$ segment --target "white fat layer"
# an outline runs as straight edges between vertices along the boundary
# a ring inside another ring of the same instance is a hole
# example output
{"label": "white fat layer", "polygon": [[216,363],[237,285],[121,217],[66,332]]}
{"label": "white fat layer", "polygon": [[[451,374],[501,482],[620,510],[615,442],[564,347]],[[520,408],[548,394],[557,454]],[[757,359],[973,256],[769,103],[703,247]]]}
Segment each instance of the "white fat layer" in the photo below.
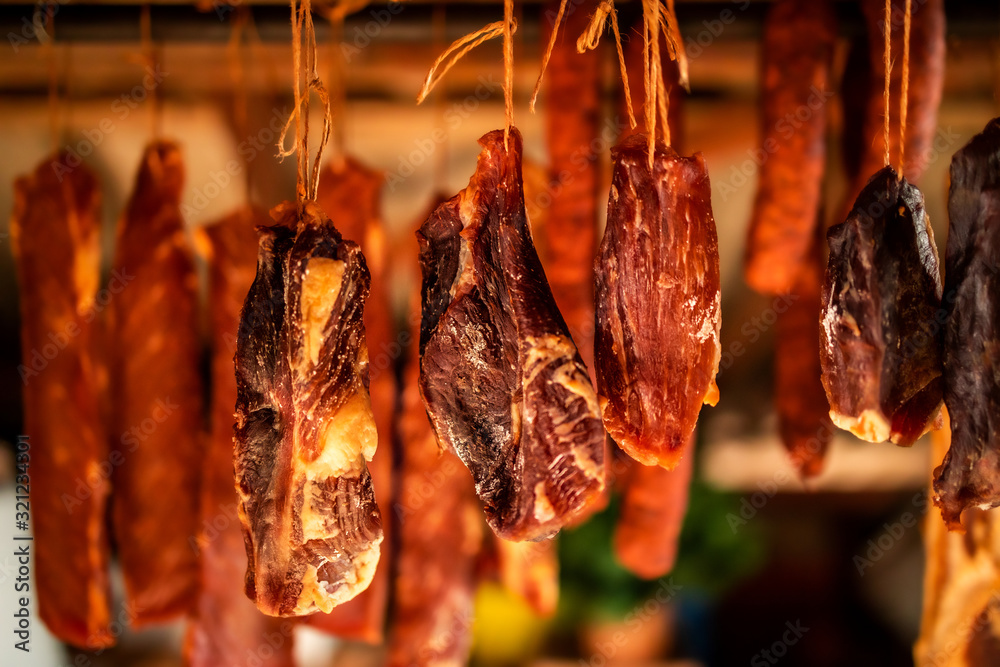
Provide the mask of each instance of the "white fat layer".
{"label": "white fat layer", "polygon": [[343,261],[319,257],[315,257],[308,260],[302,282],[301,297],[300,301],[302,318],[301,325],[306,359],[313,365],[317,364],[324,339],[323,332],[341,290],[346,265]]}
{"label": "white fat layer", "polygon": [[889,439],[891,431],[891,426],[880,413],[872,409],[867,409],[856,417],[841,414],[831,410],[830,415],[831,419],[836,426],[851,433],[864,440],[871,442],[883,442]]}

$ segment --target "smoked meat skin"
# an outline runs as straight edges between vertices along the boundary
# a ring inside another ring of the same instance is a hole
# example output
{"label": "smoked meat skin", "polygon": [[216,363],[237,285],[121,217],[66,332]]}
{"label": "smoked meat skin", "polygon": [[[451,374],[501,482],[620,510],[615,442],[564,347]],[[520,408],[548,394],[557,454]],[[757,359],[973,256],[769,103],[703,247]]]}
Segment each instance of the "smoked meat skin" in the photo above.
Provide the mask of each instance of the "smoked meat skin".
{"label": "smoked meat skin", "polygon": [[990,508],[1000,505],[1000,442],[997,437],[1000,419],[1000,272],[1000,120],[994,118],[984,130],[955,154],[952,160],[949,205],[950,226],[946,249],[944,304],[947,315],[944,327],[944,398],[950,418],[951,432],[950,448],[934,475],[934,499],[949,527],[958,528],[962,511],[970,507]]}
{"label": "smoked meat skin", "polygon": [[554,301],[532,242],[524,208],[521,174],[521,137],[515,128],[510,129],[510,151],[504,149],[503,130],[483,135],[477,171],[464,191],[436,209],[418,232],[422,273],[421,394],[439,442],[456,453],[471,471],[489,523],[498,536],[514,541],[537,539],[551,535],[589,509],[604,489],[603,431],[596,396],[585,367]]}
{"label": "smoked meat skin", "polygon": [[362,315],[371,280],[362,254],[356,243],[345,241],[316,203],[285,203],[272,210],[276,225],[261,228],[257,273],[246,299],[241,316],[235,361],[237,386],[235,441],[235,469],[239,498],[238,509],[247,549],[246,593],[264,613],[274,616],[298,616],[329,610],[366,589],[376,569],[382,536],[381,519],[367,466],[375,450],[377,436],[365,380],[368,359]]}
{"label": "smoked meat skin", "polygon": [[690,439],[703,403],[713,405],[719,400],[715,379],[721,356],[719,334],[721,322],[718,242],[711,206],[711,188],[702,155],[685,158],[658,141],[652,171],[648,165],[648,135],[632,135],[612,151],[614,166],[607,225],[596,262],[596,312],[595,361],[599,394],[606,431],[629,456],[642,463],[674,469]]}

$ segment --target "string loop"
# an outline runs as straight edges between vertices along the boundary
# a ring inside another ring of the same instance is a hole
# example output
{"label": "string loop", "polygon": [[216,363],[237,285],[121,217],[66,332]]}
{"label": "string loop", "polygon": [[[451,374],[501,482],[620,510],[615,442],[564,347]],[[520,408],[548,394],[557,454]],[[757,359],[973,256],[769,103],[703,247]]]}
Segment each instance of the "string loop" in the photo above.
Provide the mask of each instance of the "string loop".
{"label": "string loop", "polygon": [[609,16],[614,34],[624,90],[627,113],[631,128],[636,128],[636,123],[632,103],[627,69],[625,61],[617,18],[617,12],[614,8],[613,0],[603,0],[599,5],[585,31],[578,39],[576,44],[577,52],[581,54],[588,50],[592,50],[597,47],[606,22]]}

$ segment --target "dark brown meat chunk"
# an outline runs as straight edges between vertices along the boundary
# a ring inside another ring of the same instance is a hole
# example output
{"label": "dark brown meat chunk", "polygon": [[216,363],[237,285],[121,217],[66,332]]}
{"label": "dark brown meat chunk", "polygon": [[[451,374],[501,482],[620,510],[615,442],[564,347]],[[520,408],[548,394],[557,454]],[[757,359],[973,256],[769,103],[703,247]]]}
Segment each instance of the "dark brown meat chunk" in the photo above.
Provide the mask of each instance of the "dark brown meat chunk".
{"label": "dark brown meat chunk", "polygon": [[1000,505],[1000,441],[997,434],[1000,426],[1000,267],[1000,162],[1000,119],[995,119],[952,158],[949,200],[950,225],[946,251],[946,276],[943,302],[947,317],[944,328],[944,399],[948,409],[952,434],[950,447],[941,466],[935,470],[934,485],[935,500],[950,527],[958,528],[962,511],[970,507],[989,508]]}
{"label": "dark brown meat chunk", "polygon": [[617,559],[624,567],[638,576],[648,579],[664,576],[672,570],[677,556],[679,539],[688,503],[688,495],[693,468],[694,455],[690,453],[680,459],[675,469],[667,470],[659,466],[649,466],[630,461],[623,494],[621,508],[614,535],[614,548]]}
{"label": "dark brown meat chunk", "polygon": [[[99,360],[95,358],[97,317],[105,304],[97,302],[100,265],[100,191],[95,175],[84,165],[68,168],[67,155],[57,155],[15,182],[11,232],[20,291],[22,363],[18,370],[23,383],[25,433],[31,435],[27,479],[18,477],[17,484],[27,484],[33,535],[34,597],[41,620],[58,639],[82,648],[99,649],[115,643],[108,624],[110,620],[108,571],[109,539],[104,523],[110,490],[109,477],[116,458],[111,458],[99,404]],[[111,287],[125,289],[130,274],[119,274]]]}
{"label": "dark brown meat chunk", "polygon": [[709,178],[701,154],[686,159],[658,141],[652,170],[648,162],[648,137],[643,134],[630,137],[613,150],[614,167],[606,230],[597,258],[595,364],[605,427],[618,445],[633,458],[645,464],[673,469],[691,438],[702,404],[714,405],[719,396],[714,380],[720,360],[719,330],[721,321],[718,243],[712,210]]}
{"label": "dark brown meat chunk", "polygon": [[[415,349],[411,349],[411,358],[405,369],[402,405],[398,420],[401,454],[398,478],[398,496],[393,509],[398,542],[387,663],[390,667],[410,667],[414,665],[462,665],[467,664],[472,640],[473,601],[477,580],[477,560],[483,545],[482,518],[469,472],[454,453],[439,448],[420,395],[419,384],[419,360]],[[418,336],[415,326],[413,340]]]}
{"label": "dark brown meat chunk", "polygon": [[803,478],[813,477],[821,472],[826,450],[835,430],[829,416],[830,408],[821,379],[821,369],[818,342],[820,335],[820,325],[817,315],[820,311],[824,268],[819,228],[813,230],[813,244],[793,290],[786,298],[788,304],[785,310],[777,313],[775,363],[775,401],[781,438],[795,467]]}
{"label": "dark brown meat chunk", "polygon": [[188,625],[184,649],[186,665],[197,667],[244,664],[250,654],[257,657],[259,667],[292,667],[293,626],[291,621],[276,619],[262,614],[241,590],[245,572],[246,551],[237,513],[237,496],[234,484],[233,442],[233,411],[237,396],[233,365],[241,307],[255,275],[257,252],[256,227],[270,222],[265,212],[255,208],[245,207],[204,228],[203,237],[209,273],[209,308],[211,317],[212,377],[211,434],[204,460],[201,505],[201,533],[197,543],[200,557],[201,587],[196,607]]}
{"label": "dark brown meat chunk", "polygon": [[316,203],[308,202],[300,210],[288,201],[271,212],[277,224],[261,230],[257,274],[246,299],[240,321],[236,357],[237,402],[236,407],[235,468],[248,561],[245,590],[261,611],[274,616],[297,616],[330,609],[356,596],[369,585],[377,566],[382,535],[381,520],[366,462],[371,460],[378,440],[365,380],[368,358],[362,315],[371,279],[359,246],[343,239]]}
{"label": "dark brown meat chunk", "polygon": [[[403,347],[395,339],[389,299],[385,234],[381,223],[380,198],[384,178],[381,173],[370,169],[350,157],[326,166],[321,174],[317,201],[323,211],[333,212],[343,238],[357,242],[361,248],[371,275],[371,289],[364,313],[365,332],[369,351],[369,390],[376,429],[386,446],[378,447],[369,466],[376,500],[382,516],[390,516],[391,510],[393,452],[389,446],[395,414],[397,393],[395,368]],[[314,614],[306,621],[312,626],[341,638],[377,643],[382,641],[390,582],[389,573],[391,561],[385,555],[393,552],[390,522],[383,522],[382,556],[368,588],[353,599],[334,608],[331,612]]]}
{"label": "dark brown meat chunk", "polygon": [[171,142],[155,142],[146,149],[132,195],[119,228],[114,263],[117,270],[135,277],[110,303],[110,373],[113,399],[112,446],[117,448],[122,461],[113,471],[113,522],[129,607],[135,610],[133,624],[137,626],[166,620],[192,610],[199,586],[198,558],[191,545],[199,530],[199,484],[205,434],[196,273],[179,206],[185,175],[180,149]]}
{"label": "dark brown meat chunk", "polygon": [[438,441],[458,455],[472,472],[489,523],[498,536],[515,541],[546,537],[588,510],[604,488],[603,436],[596,397],[584,366],[554,302],[528,230],[521,185],[521,137],[515,129],[510,130],[510,151],[504,149],[504,133],[496,130],[479,139],[484,148],[468,188],[436,210],[418,232],[423,277],[420,387]]}
{"label": "dark brown meat chunk", "polygon": [[942,400],[940,325],[943,318],[937,251],[920,191],[898,176],[891,167],[885,167],[871,178],[845,222],[835,225],[827,232],[830,251],[822,298],[820,351],[823,381],[833,423],[872,443],[888,440],[906,447],[928,429],[938,413]]}
{"label": "dark brown meat chunk", "polygon": [[[544,197],[549,206],[548,216],[539,241],[549,251],[542,258],[555,301],[566,321],[571,335],[588,367],[593,367],[593,259],[597,243],[597,190],[599,178],[599,155],[591,144],[599,136],[601,65],[600,51],[594,49],[581,54],[576,52],[576,36],[584,32],[597,5],[597,0],[581,0],[568,6],[546,73],[547,94],[544,98],[550,171],[550,185]],[[544,4],[543,15],[555,17],[559,1]],[[547,44],[553,21],[542,21],[547,30],[543,38]]]}
{"label": "dark brown meat chunk", "polygon": [[825,159],[826,105],[831,96],[831,67],[836,31],[836,18],[828,0],[779,0],[769,11],[764,28],[761,85],[761,144],[759,148],[760,175],[750,226],[745,262],[745,280],[754,289],[763,293],[784,294],[793,290],[799,273],[808,261],[809,248],[813,244],[816,213],[819,207]]}

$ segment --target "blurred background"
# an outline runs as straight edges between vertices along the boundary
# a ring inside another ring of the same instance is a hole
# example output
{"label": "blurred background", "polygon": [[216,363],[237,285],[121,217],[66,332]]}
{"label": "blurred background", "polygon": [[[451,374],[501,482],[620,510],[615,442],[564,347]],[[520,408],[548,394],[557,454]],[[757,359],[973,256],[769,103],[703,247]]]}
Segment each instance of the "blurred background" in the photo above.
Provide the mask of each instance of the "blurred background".
{"label": "blurred background", "polygon": [[[617,500],[585,524],[560,534],[559,606],[553,617],[541,618],[495,582],[482,583],[476,597],[472,662],[477,665],[842,665],[908,665],[919,628],[923,563],[920,526],[930,469],[929,448],[923,440],[910,449],[863,443],[839,432],[831,447],[824,472],[806,486],[800,482],[778,437],[772,401],[774,300],[754,294],[743,283],[741,267],[757,169],[742,170],[759,142],[759,58],[761,27],[769,2],[678,1],[676,12],[689,49],[691,92],[683,99],[682,152],[702,152],[711,175],[722,270],[722,359],[719,406],[703,410],[697,436],[695,472],[676,565],[668,576],[647,582],[630,574],[615,561],[611,546]],[[418,107],[414,100],[432,61],[451,40],[502,17],[502,5],[483,1],[447,3],[443,27],[433,28],[436,6],[419,1],[387,8],[376,3],[348,17],[343,29],[346,99],[340,124],[345,152],[388,175],[381,202],[391,253],[390,270],[397,318],[404,319],[416,268],[413,232],[438,192],[453,194],[465,186],[475,166],[479,135],[504,124],[500,41],[487,43],[464,58],[430,99]],[[116,226],[150,132],[151,95],[134,93],[145,75],[139,37],[140,6],[126,0],[101,3],[54,3],[54,31],[37,6],[1,1],[0,32],[10,43],[0,48],[0,211],[12,211],[12,182],[51,153],[53,124],[99,176],[103,193],[104,253],[110,257]],[[152,7],[152,32],[163,74],[154,94],[162,101],[162,135],[179,141],[186,155],[185,219],[191,230],[222,216],[249,198],[267,208],[294,195],[294,161],[276,159],[276,132],[291,110],[288,6],[250,2],[257,36],[235,52],[245,72],[249,135],[237,123],[230,21],[242,0],[202,4],[159,2]],[[998,113],[1000,5],[950,0],[947,4],[947,67],[934,154],[920,183],[940,250],[946,237],[947,171],[951,155]],[[6,215],[0,218],[0,433],[5,511],[12,506],[12,445],[22,428],[18,294]],[[122,627],[118,646],[99,655],[73,652],[50,640],[36,620],[31,655],[10,654],[4,665],[180,665],[182,623],[137,633]],[[544,5],[525,1],[516,7],[522,24],[515,37],[515,122],[524,135],[526,158],[545,166],[545,94],[535,115],[526,106],[539,69]],[[295,652],[303,666],[380,664],[380,647],[334,641],[313,630],[298,628]],[[824,187],[828,223],[841,210],[846,186],[839,148],[844,117],[839,92],[828,103],[828,162]],[[621,128],[613,112],[622,85],[608,36],[601,52],[608,127],[601,151],[602,212],[610,178],[610,148]],[[865,44],[864,25],[856,2],[834,2],[840,24],[834,67],[838,92],[856,83],[841,77],[852,44]],[[244,158],[238,147],[250,138],[261,144],[249,160],[251,192],[242,177],[219,182],[228,161]],[[5,619],[12,601],[13,558],[0,546],[0,608]],[[638,2],[621,2],[620,19],[626,39],[634,39]],[[321,63],[332,63],[327,25],[318,21]],[[40,12],[55,41],[33,34]],[[50,81],[58,81],[58,104],[50,105]]]}

